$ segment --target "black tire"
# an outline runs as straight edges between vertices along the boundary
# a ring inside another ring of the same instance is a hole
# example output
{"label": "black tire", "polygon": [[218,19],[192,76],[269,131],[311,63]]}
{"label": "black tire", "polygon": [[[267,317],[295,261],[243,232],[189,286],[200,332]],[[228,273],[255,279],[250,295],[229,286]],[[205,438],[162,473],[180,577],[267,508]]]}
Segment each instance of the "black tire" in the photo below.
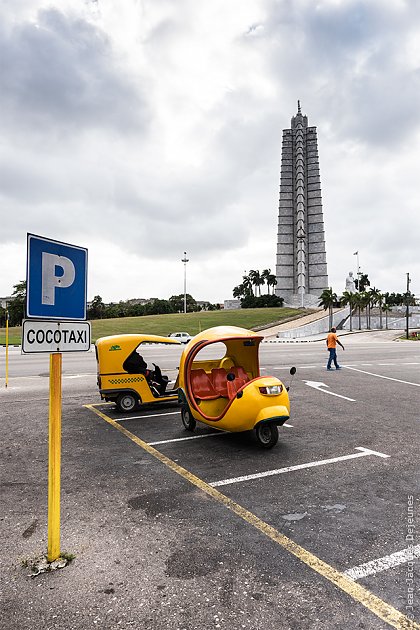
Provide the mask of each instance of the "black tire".
{"label": "black tire", "polygon": [[119,395],[116,400],[116,405],[119,412],[123,413],[127,413],[135,410],[138,406],[138,401],[137,397],[133,394],[129,392],[126,392]]}
{"label": "black tire", "polygon": [[193,432],[195,430],[196,426],[196,421],[193,417],[189,408],[187,405],[183,405],[181,409],[181,416],[183,424],[186,430]]}
{"label": "black tire", "polygon": [[260,446],[264,448],[269,449],[273,447],[277,444],[279,435],[278,428],[276,424],[270,423],[259,423],[255,429],[256,437],[258,442]]}

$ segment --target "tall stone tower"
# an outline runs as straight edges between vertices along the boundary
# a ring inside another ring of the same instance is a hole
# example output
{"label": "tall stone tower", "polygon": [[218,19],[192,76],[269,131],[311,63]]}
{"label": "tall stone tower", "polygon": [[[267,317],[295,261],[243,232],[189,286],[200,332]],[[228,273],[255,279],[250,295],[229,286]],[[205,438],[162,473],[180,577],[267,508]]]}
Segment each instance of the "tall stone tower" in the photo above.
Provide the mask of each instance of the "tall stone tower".
{"label": "tall stone tower", "polygon": [[302,115],[298,100],[298,112],[291,120],[291,129],[283,129],[280,193],[279,207],[276,276],[277,281],[276,294],[285,299],[285,304],[297,307],[318,307],[319,296],[328,285],[323,215],[316,127],[308,127],[307,115]]}

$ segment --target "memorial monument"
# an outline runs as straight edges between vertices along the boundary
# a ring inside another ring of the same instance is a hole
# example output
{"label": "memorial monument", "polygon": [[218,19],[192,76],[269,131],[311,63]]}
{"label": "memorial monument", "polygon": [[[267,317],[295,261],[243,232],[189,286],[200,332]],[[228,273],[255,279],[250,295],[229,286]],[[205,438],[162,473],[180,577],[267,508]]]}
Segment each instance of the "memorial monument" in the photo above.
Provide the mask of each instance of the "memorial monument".
{"label": "memorial monument", "polygon": [[350,270],[349,275],[346,279],[346,285],[345,290],[350,293],[354,293],[356,292],[356,288],[355,283],[353,276],[353,272],[351,271]]}
{"label": "memorial monument", "polygon": [[284,304],[296,307],[317,307],[322,291],[328,288],[328,281],[319,163],[316,127],[309,127],[307,116],[302,113],[299,100],[297,113],[291,120],[291,128],[283,130],[277,249],[276,272],[277,285],[276,294],[284,299]]}

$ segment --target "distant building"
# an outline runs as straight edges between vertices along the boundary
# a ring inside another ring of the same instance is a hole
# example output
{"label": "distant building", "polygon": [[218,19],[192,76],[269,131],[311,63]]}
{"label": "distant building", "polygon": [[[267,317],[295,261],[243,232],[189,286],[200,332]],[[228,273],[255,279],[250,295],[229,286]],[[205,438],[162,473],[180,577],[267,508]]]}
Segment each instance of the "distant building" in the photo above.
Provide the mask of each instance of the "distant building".
{"label": "distant building", "polygon": [[138,305],[138,304],[143,305],[153,302],[154,300],[158,300],[160,298],[146,298],[148,299],[140,298],[132,298],[132,299],[125,300],[127,304]]}
{"label": "distant building", "polygon": [[231,300],[226,300],[225,299],[223,308],[226,310],[230,310],[239,309],[241,308],[241,301],[237,299],[229,299]]}
{"label": "distant building", "polygon": [[10,303],[14,298],[11,296],[8,296],[4,297],[0,297],[0,304],[1,308],[5,309],[6,307],[6,303]]}
{"label": "distant building", "polygon": [[328,288],[328,282],[324,228],[316,127],[308,127],[307,116],[302,115],[299,100],[297,113],[291,120],[291,128],[283,130],[281,173],[278,225],[278,236],[276,270],[277,285],[275,291],[276,295],[284,298],[285,305],[311,307],[318,306],[319,297],[323,290]]}

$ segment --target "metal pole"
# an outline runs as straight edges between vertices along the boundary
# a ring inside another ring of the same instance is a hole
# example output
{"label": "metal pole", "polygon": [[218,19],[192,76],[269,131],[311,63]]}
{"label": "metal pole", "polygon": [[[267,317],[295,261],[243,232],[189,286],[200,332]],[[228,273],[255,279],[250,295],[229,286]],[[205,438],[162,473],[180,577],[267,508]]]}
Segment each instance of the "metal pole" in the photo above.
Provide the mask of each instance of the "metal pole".
{"label": "metal pole", "polygon": [[186,256],[186,252],[184,250],[184,257],[182,260],[182,261],[184,264],[184,313],[187,313],[187,309],[186,290],[186,265],[189,260]]}
{"label": "metal pole", "polygon": [[60,555],[60,488],[61,466],[61,405],[62,391],[61,386],[62,364],[62,353],[55,353],[50,355],[50,382],[49,405],[49,443],[48,498],[48,541],[47,558],[49,562],[56,560]]}
{"label": "metal pole", "polygon": [[6,389],[8,386],[8,360],[9,356],[8,355],[8,347],[9,343],[8,338],[8,334],[9,314],[7,306],[7,301],[5,305],[6,328],[6,354],[5,361],[6,359],[5,368],[5,385]]}
{"label": "metal pole", "polygon": [[409,273],[406,274],[407,278],[407,282],[406,303],[406,339],[410,338],[409,337],[409,286],[410,282]]}
{"label": "metal pole", "polygon": [[[329,307],[329,329],[330,331],[333,326],[333,304],[331,303]],[[330,287],[331,295],[332,293],[332,287]]]}
{"label": "metal pole", "polygon": [[357,272],[358,284],[357,289],[359,293],[361,291],[360,286],[360,273],[359,256],[359,252],[357,251],[353,254],[357,256]]}

